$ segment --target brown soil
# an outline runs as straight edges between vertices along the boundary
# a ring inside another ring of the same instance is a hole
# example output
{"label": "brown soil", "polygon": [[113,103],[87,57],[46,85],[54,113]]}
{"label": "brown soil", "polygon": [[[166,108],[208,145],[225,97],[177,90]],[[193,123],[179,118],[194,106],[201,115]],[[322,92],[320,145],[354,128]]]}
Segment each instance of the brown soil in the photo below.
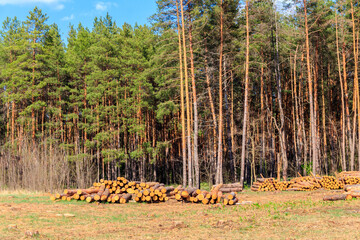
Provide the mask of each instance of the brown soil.
{"label": "brown soil", "polygon": [[[17,239],[26,238],[49,239],[187,239],[341,239],[359,239],[360,231],[357,227],[360,223],[360,200],[332,202],[323,202],[322,197],[333,192],[320,190],[312,192],[283,192],[259,193],[245,192],[240,194],[243,204],[235,206],[188,204],[177,202],[173,200],[165,203],[155,204],[140,204],[136,203],[122,204],[90,204],[75,202],[52,202],[42,195],[27,197],[32,201],[28,203],[26,197],[20,201],[16,195],[0,195],[0,239]],[[31,237],[25,235],[25,231],[39,231],[39,235]],[[12,224],[16,224],[16,229],[8,226]]]}

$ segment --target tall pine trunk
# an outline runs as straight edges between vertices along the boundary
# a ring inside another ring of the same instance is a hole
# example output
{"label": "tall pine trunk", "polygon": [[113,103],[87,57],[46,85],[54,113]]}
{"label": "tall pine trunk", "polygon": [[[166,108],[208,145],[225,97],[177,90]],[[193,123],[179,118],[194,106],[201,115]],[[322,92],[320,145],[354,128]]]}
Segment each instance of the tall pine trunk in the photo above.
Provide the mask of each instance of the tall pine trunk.
{"label": "tall pine trunk", "polygon": [[182,150],[183,168],[183,179],[182,183],[184,187],[185,186],[187,185],[187,177],[186,168],[187,164],[186,160],[186,137],[185,116],[184,96],[183,69],[182,54],[181,37],[180,22],[178,0],[176,0],[177,25],[178,33],[179,54],[179,61],[180,67],[179,65],[180,79],[180,88],[181,108],[181,123],[182,137],[181,141],[182,145],[181,146]]}
{"label": "tall pine trunk", "polygon": [[190,103],[189,94],[188,77],[187,56],[186,43],[185,30],[184,11],[183,4],[183,0],[180,0],[181,17],[182,27],[182,33],[184,61],[185,81],[186,106],[187,112],[187,134],[188,162],[188,183],[191,188],[193,186],[192,165],[192,161],[191,140],[191,136],[190,115]]}
{"label": "tall pine trunk", "polygon": [[221,7],[220,16],[220,47],[219,68],[219,112],[218,143],[218,155],[217,159],[216,180],[216,184],[220,184],[223,183],[222,162],[222,157],[223,148],[222,150],[223,120],[223,91],[222,84],[223,86],[222,77],[222,72],[223,50],[223,0],[221,0],[220,5],[221,3],[220,9]]}
{"label": "tall pine trunk", "polygon": [[279,61],[278,36],[277,21],[276,14],[276,10],[274,11],[275,17],[275,38],[276,46],[275,61],[276,67],[275,67],[277,86],[277,90],[278,100],[280,115],[280,143],[281,155],[283,170],[283,177],[286,182],[287,179],[287,172],[288,164],[286,147],[285,130],[285,124],[284,113],[282,105],[282,91],[281,84],[280,65]]}
{"label": "tall pine trunk", "polygon": [[341,71],[341,65],[339,49],[338,27],[337,14],[335,10],[336,31],[336,41],[337,57],[338,69],[340,85],[341,95],[341,108],[342,112],[341,123],[342,134],[341,147],[342,158],[341,159],[342,169],[346,169],[346,159],[346,132],[346,119],[347,117],[345,113],[345,104],[344,93],[344,89]]}
{"label": "tall pine trunk", "polygon": [[246,137],[247,130],[248,110],[248,101],[249,81],[249,49],[250,45],[249,40],[249,15],[248,11],[249,7],[249,1],[247,0],[246,3],[246,52],[245,73],[245,79],[244,108],[243,124],[242,141],[241,166],[240,183],[243,187],[244,183],[245,163],[246,143],[247,135]]}
{"label": "tall pine trunk", "polygon": [[314,109],[313,88],[313,83],[311,75],[310,55],[309,38],[308,28],[307,13],[306,0],[304,0],[304,7],[305,27],[306,49],[307,58],[306,56],[307,63],[307,68],[308,86],[309,92],[310,112],[310,116],[311,134],[311,138],[312,146],[311,144],[312,153],[313,169],[313,173],[316,174],[318,173],[318,149],[316,145],[317,141],[316,125],[316,121],[314,113]]}
{"label": "tall pine trunk", "polygon": [[194,187],[199,188],[200,188],[200,171],[199,167],[198,150],[198,117],[197,102],[196,87],[195,78],[194,61],[193,50],[192,29],[192,25],[191,20],[190,18],[189,37],[190,58],[191,74],[192,83],[193,103],[193,109],[194,107],[193,116],[194,131],[193,144],[193,159],[195,174],[194,182]]}
{"label": "tall pine trunk", "polygon": [[[353,32],[352,30],[353,40],[353,44],[354,64],[354,93],[355,97],[354,98],[354,102],[357,107],[358,127],[358,136],[360,139],[360,98],[359,93],[358,72],[358,42],[356,39],[356,30],[354,14],[354,8],[352,0],[351,2],[351,6],[352,24]],[[360,142],[358,139],[358,167],[360,170]],[[353,139],[355,142],[355,136],[354,134]],[[354,117],[354,121],[356,121],[355,119]]]}

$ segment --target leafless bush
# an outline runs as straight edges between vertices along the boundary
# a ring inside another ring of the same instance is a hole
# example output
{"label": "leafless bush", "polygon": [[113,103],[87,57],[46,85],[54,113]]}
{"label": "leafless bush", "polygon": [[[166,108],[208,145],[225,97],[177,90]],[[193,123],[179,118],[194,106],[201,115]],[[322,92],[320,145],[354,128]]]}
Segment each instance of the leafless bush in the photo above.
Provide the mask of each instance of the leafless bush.
{"label": "leafless bush", "polygon": [[31,141],[23,142],[22,147],[16,150],[4,146],[1,148],[0,165],[0,190],[9,189],[24,189],[40,191],[52,191],[63,188],[72,187],[85,187],[90,185],[95,178],[94,169],[90,157],[78,157],[70,161],[69,152],[58,146],[49,146],[43,143],[39,143],[34,146]]}

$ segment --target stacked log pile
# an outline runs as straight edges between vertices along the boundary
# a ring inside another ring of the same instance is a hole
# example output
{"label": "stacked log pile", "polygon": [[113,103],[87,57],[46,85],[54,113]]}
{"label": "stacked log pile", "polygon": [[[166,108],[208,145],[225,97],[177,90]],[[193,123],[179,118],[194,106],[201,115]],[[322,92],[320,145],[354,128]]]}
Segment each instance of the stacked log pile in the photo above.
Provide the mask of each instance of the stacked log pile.
{"label": "stacked log pile", "polygon": [[123,204],[128,202],[133,199],[138,202],[145,202],[149,203],[160,202],[168,200],[168,195],[175,189],[170,187],[165,188],[164,185],[157,182],[145,182],[129,181],[123,177],[119,177],[115,180],[104,180],[102,178],[99,182],[95,182],[92,187],[85,189],[65,189],[63,193],[61,194],[58,193],[52,196],[51,195],[51,200],[68,200],[66,201],[76,200],[85,201],[89,203],[94,202],[98,202],[119,203]]}
{"label": "stacked log pile", "polygon": [[342,172],[335,177],[333,176],[310,176],[302,177],[302,176],[294,178],[289,181],[278,181],[273,178],[259,178],[251,187],[251,191],[311,191],[316,190],[322,188],[330,190],[342,189],[345,185],[349,185],[360,184],[360,171],[350,171],[348,172]]}
{"label": "stacked log pile", "polygon": [[342,189],[344,187],[344,183],[333,176],[323,176],[321,180],[321,184],[323,188],[330,190]]}
{"label": "stacked log pile", "polygon": [[176,193],[174,198],[179,201],[186,202],[194,203],[211,204],[223,203],[226,205],[235,205],[239,200],[237,194],[230,190],[234,190],[238,192],[242,190],[239,183],[233,184],[221,184],[214,186],[210,192],[194,188],[179,188],[175,189]]}
{"label": "stacked log pile", "polygon": [[168,201],[171,198],[175,198],[176,200],[188,203],[197,203],[208,204],[223,203],[226,205],[235,205],[239,200],[236,192],[242,191],[241,183],[225,184],[221,184],[213,187],[210,192],[194,188],[183,188],[181,185],[175,188],[171,186],[166,188],[163,184],[156,182],[132,182],[122,177],[119,177],[115,180],[105,180],[101,179],[99,182],[95,182],[91,188],[85,189],[65,189],[62,194],[56,194],[50,197],[53,200],[60,200],[69,201],[74,200],[85,201],[89,203],[93,202],[104,203],[119,203],[123,204],[128,202],[133,199],[136,202],[155,203]]}
{"label": "stacked log pile", "polygon": [[321,184],[321,178],[313,176],[312,177],[308,176],[304,177],[298,177],[291,180],[289,185],[287,189],[285,190],[290,191],[311,191],[316,190],[322,187]]}
{"label": "stacked log pile", "polygon": [[146,189],[136,192],[134,200],[137,202],[145,202],[149,203],[160,202],[164,202],[168,200],[169,196],[173,196],[174,187],[164,187],[164,184],[157,184],[147,189]]}
{"label": "stacked log pile", "polygon": [[338,180],[342,182],[347,185],[351,185],[360,184],[360,171],[345,171],[338,174]]}
{"label": "stacked log pile", "polygon": [[[220,192],[224,193],[241,192],[243,189],[241,184],[239,183],[241,182],[236,182],[238,183],[222,184],[218,191],[222,191]],[[218,186],[216,185],[215,185],[211,188],[214,189]]]}
{"label": "stacked log pile", "polygon": [[323,200],[325,201],[329,201],[346,200],[350,200],[354,198],[360,198],[360,184],[355,184],[357,185],[345,185],[344,190],[344,191],[342,194],[330,195],[324,197]]}
{"label": "stacked log pile", "polygon": [[[251,187],[251,190],[254,191],[266,192],[267,191],[273,191],[277,190],[277,187],[282,188],[284,188],[286,183],[287,182],[282,182],[280,187],[280,182],[273,178],[259,178],[256,182],[255,181]],[[283,184],[285,185],[282,185]]]}

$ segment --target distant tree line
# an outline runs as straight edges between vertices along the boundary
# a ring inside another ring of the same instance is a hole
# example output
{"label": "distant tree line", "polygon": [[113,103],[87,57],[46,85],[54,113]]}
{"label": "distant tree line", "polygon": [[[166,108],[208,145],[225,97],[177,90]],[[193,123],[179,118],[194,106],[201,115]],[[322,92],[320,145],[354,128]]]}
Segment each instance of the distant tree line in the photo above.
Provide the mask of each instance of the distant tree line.
{"label": "distant tree line", "polygon": [[360,169],[360,103],[358,73],[360,7],[358,1],[348,0],[294,0],[281,4],[272,0],[157,0],[157,11],[150,19],[150,25],[120,26],[109,15],[94,19],[92,30],[81,26],[71,26],[65,45],[56,24],[47,24],[48,16],[35,6],[24,22],[16,18],[7,18],[3,23],[0,40],[0,188],[52,189],[67,186],[83,187],[100,178],[110,179],[120,175],[133,180],[161,181],[167,184],[176,183],[198,187],[201,182],[216,183],[239,181],[249,185],[259,176],[288,179],[297,175],[322,174],[333,174],[339,171]]}

